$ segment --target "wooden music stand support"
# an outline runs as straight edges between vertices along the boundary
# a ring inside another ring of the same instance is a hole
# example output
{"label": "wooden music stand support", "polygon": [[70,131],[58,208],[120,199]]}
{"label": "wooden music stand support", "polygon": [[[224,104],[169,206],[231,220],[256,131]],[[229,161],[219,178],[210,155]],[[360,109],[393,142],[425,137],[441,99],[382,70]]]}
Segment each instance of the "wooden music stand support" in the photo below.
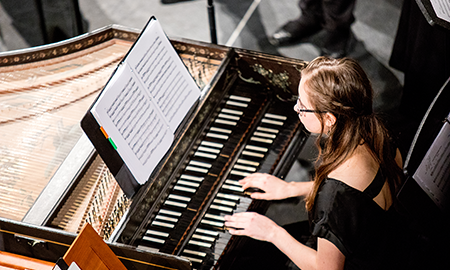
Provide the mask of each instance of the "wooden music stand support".
{"label": "wooden music stand support", "polygon": [[103,240],[92,227],[89,223],[86,223],[81,231],[66,253],[63,258],[69,267],[74,261],[81,270],[105,270],[109,269],[118,270],[126,270],[126,268],[118,258]]}

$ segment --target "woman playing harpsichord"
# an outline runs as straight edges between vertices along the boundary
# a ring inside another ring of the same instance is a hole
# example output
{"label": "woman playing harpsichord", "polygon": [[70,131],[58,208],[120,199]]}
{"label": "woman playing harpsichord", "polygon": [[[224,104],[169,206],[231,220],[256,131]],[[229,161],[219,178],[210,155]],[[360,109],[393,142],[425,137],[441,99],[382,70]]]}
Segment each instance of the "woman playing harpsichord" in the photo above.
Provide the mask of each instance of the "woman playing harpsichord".
{"label": "woman playing harpsichord", "polygon": [[299,242],[284,229],[266,217],[252,212],[238,213],[226,217],[226,225],[232,235],[245,235],[260,240],[271,242],[286,255],[302,270],[315,269],[399,269],[401,261],[397,254],[396,238],[398,234],[399,226],[393,206],[397,187],[401,179],[401,158],[399,153],[391,143],[387,130],[372,110],[372,101],[373,91],[367,76],[358,63],[350,59],[333,59],[325,57],[319,57],[312,61],[301,73],[301,79],[298,91],[299,97],[294,108],[306,129],[324,139],[325,143],[319,150],[318,164],[313,182],[286,182],[268,174],[255,173],[240,181],[244,189],[251,187],[258,188],[266,192],[252,193],[252,199],[276,200],[304,195],[309,216],[312,236],[317,238],[317,247],[309,247]]}

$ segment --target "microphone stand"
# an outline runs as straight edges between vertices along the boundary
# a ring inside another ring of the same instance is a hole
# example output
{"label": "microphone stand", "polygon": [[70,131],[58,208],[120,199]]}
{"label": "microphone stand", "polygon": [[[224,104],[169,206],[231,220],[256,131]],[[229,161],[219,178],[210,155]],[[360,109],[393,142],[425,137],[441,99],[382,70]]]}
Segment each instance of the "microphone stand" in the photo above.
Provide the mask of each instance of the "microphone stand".
{"label": "microphone stand", "polygon": [[208,0],[207,3],[208,14],[210,29],[211,43],[216,44],[217,44],[217,36],[215,20],[215,16],[213,0]]}

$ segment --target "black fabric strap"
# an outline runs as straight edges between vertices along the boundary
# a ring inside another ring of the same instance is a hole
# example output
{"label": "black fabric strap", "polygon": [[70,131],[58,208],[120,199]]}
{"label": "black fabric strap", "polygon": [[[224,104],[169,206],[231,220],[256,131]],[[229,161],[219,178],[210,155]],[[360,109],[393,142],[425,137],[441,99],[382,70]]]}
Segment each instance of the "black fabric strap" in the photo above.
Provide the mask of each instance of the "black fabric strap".
{"label": "black fabric strap", "polygon": [[373,199],[374,198],[381,192],[381,190],[383,187],[386,179],[385,179],[381,170],[382,169],[379,169],[375,177],[372,181],[371,184],[362,192],[371,198]]}

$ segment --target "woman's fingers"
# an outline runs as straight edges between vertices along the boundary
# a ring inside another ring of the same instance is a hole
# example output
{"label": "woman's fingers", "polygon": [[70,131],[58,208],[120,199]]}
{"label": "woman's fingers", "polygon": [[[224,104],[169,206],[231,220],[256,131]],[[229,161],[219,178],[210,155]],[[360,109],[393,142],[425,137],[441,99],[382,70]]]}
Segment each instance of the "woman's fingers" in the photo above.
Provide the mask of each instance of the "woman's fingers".
{"label": "woman's fingers", "polygon": [[239,229],[245,229],[246,226],[248,226],[249,220],[247,216],[248,216],[248,212],[245,212],[241,213],[237,213],[231,216],[225,216],[225,226],[227,227]]}
{"label": "woman's fingers", "polygon": [[237,235],[245,235],[257,239],[267,241],[267,238],[271,233],[276,225],[275,223],[268,218],[262,215],[252,212],[245,212],[241,213],[237,213],[231,216],[225,216],[225,225],[229,231],[230,234]]}
{"label": "woman's fingers", "polygon": [[239,181],[239,182],[243,187],[243,189],[251,188],[258,188],[262,190],[265,190],[266,183],[267,178],[271,175],[259,173],[254,173]]}

